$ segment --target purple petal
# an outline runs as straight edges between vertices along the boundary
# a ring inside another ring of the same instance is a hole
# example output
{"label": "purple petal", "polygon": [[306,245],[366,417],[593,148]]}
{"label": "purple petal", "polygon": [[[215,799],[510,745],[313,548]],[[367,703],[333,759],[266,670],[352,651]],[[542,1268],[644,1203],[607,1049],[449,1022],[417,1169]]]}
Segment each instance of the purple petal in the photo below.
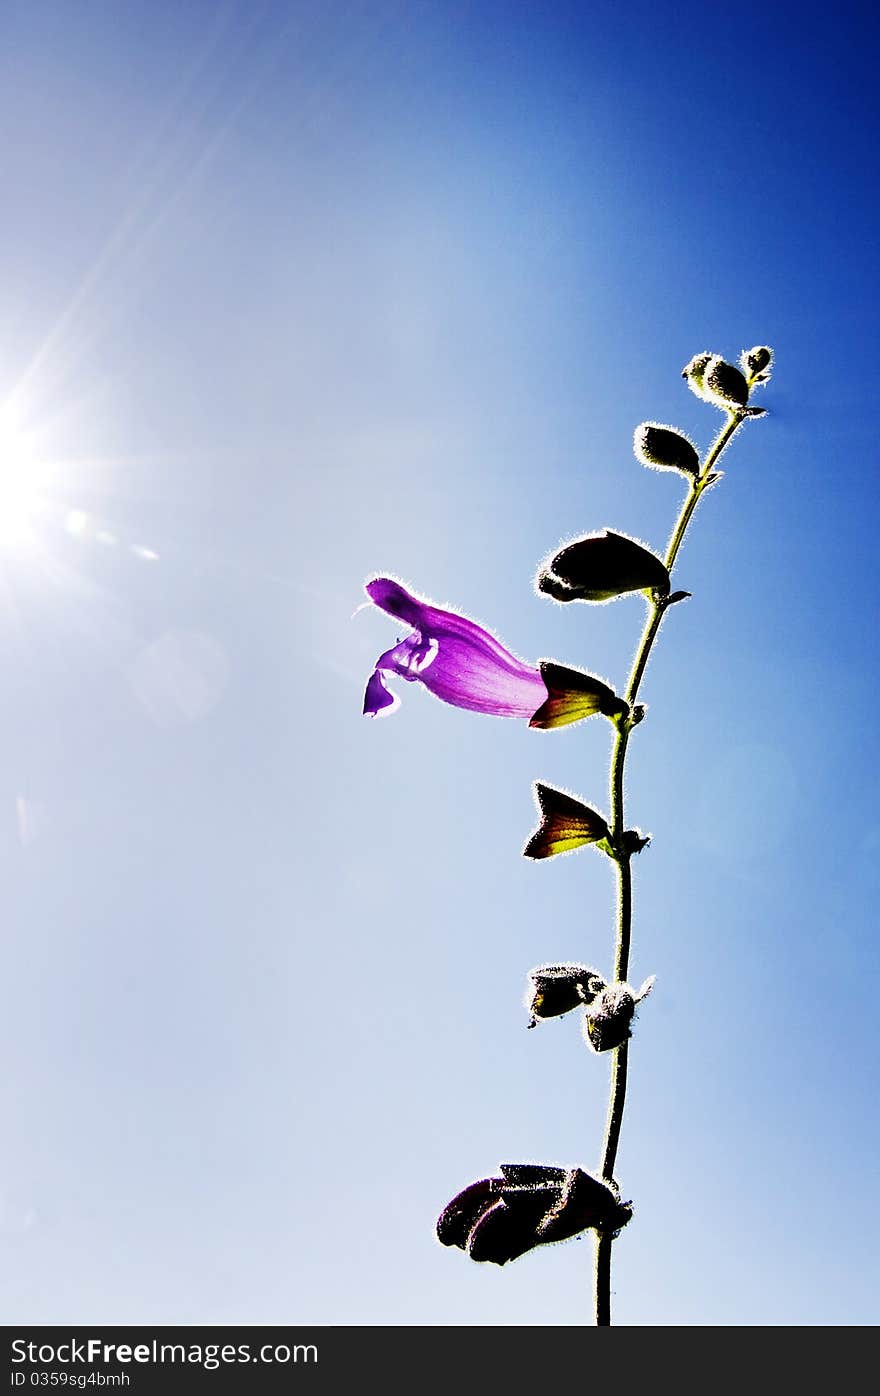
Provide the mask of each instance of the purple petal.
{"label": "purple petal", "polygon": [[[501,1265],[517,1258],[540,1244],[543,1225],[558,1205],[561,1189],[559,1183],[548,1182],[540,1186],[509,1187],[502,1183],[500,1200],[483,1212],[472,1228],[467,1243],[467,1252],[471,1259],[480,1262],[489,1261]],[[547,1170],[548,1174],[558,1170]]]}
{"label": "purple petal", "polygon": [[446,1207],[437,1222],[436,1231],[437,1238],[442,1244],[466,1249],[470,1233],[481,1216],[493,1205],[500,1191],[501,1183],[497,1178],[478,1180],[460,1192]]}
{"label": "purple petal", "polygon": [[388,690],[377,667],[372,674],[366,686],[363,711],[364,715],[376,716],[389,714],[399,705],[400,699]]}
{"label": "purple petal", "polygon": [[528,1210],[510,1208],[502,1198],[485,1212],[470,1232],[467,1244],[467,1254],[476,1262],[490,1262],[503,1265],[520,1257],[538,1244],[535,1219]]}
{"label": "purple petal", "polygon": [[419,677],[426,688],[443,701],[462,708],[486,714],[530,719],[534,713],[545,701],[546,688],[538,670],[530,668],[506,653],[503,659],[475,636],[464,639],[448,636],[436,637],[437,643],[436,657]]}
{"label": "purple petal", "polygon": [[420,628],[422,612],[425,608],[423,603],[406,591],[403,586],[389,578],[376,578],[365,585],[366,593],[376,606],[398,619],[415,628]]}
{"label": "purple petal", "polygon": [[378,577],[366,585],[367,593],[377,606],[409,625],[416,632],[379,658],[376,669],[394,672],[408,681],[420,680],[435,696],[452,705],[490,715],[530,718],[547,699],[547,690],[538,668],[524,663],[504,647],[492,634],[467,617],[432,606],[416,597],[392,579]]}

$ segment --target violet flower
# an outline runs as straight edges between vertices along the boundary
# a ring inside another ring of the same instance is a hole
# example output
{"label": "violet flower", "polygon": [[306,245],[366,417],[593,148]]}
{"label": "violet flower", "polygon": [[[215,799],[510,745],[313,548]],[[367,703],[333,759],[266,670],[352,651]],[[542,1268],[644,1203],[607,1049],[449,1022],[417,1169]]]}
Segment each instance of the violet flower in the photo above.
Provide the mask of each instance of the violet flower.
{"label": "violet flower", "polygon": [[501,1177],[484,1178],[468,1186],[446,1206],[435,1227],[438,1240],[443,1244],[460,1248],[474,1261],[504,1265],[540,1245],[568,1239],[590,1228],[616,1234],[632,1217],[631,1203],[621,1203],[616,1187],[580,1170],[533,1164],[501,1164]]}
{"label": "violet flower", "polygon": [[484,714],[530,719],[547,700],[549,693],[538,668],[528,665],[504,648],[492,634],[465,616],[439,608],[407,591],[399,582],[379,576],[366,584],[365,591],[375,605],[411,628],[412,633],[380,656],[366,687],[363,713],[374,717],[394,711],[400,700],[385,685],[384,674],[394,674],[408,682],[419,681],[436,697],[452,705]]}

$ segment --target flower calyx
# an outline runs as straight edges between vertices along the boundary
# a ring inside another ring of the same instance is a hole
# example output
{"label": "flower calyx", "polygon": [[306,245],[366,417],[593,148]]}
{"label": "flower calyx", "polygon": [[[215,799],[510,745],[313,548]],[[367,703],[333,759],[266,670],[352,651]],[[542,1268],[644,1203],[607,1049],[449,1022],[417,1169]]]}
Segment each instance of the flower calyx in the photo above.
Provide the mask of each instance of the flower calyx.
{"label": "flower calyx", "polygon": [[656,979],[652,975],[637,991],[624,981],[607,985],[585,1010],[583,1029],[586,1044],[596,1053],[612,1050],[622,1045],[631,1035],[631,1026],[637,1005],[650,993]]}
{"label": "flower calyx", "polygon": [[530,1015],[529,1028],[535,1027],[539,1021],[561,1016],[579,1007],[591,1005],[596,997],[606,986],[606,982],[594,968],[580,964],[540,965],[529,972],[524,1004]]}
{"label": "flower calyx", "polygon": [[596,714],[604,715],[615,723],[629,713],[628,705],[602,680],[581,670],[569,668],[547,659],[539,662],[539,671],[547,690],[548,697],[530,719],[529,726],[536,729],[549,730],[572,724]]}
{"label": "flower calyx", "polygon": [[530,837],[523,850],[524,857],[538,860],[573,851],[587,844],[594,844],[613,858],[610,842],[610,832],[607,822],[601,814],[566,792],[536,781],[534,792],[540,818],[539,826]]}

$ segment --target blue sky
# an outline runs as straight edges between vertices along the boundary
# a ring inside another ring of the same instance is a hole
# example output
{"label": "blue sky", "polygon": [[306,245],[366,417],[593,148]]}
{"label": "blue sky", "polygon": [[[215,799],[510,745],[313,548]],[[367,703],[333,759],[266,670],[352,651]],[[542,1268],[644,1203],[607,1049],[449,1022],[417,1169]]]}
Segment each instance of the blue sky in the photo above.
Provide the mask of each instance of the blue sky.
{"label": "blue sky", "polygon": [[398,632],[376,611],[353,616],[366,575],[387,570],[488,624],[519,654],[582,665],[622,685],[642,622],[640,601],[555,608],[532,592],[535,566],[561,539],[608,525],[664,548],[682,487],[632,459],[632,428],[646,418],[677,424],[705,447],[721,418],[687,392],[678,374],[693,352],[773,344],[778,358],[765,419],[745,427],[695,521],[674,576],[694,597],[670,615],[642,691],[651,708],[628,757],[628,816],[655,838],[637,864],[633,980],[658,975],[636,1028],[618,1177],[637,1214],[615,1249],[615,1319],[622,1324],[861,1324],[877,1322],[876,914],[880,833],[876,794],[876,449],[870,413],[876,355],[875,22],[859,5],[730,7],[536,3],[7,4],[0,67],[6,198],[0,233],[0,515],[2,961],[0,1287],[6,1322],[580,1324],[590,1313],[590,1241],[544,1249],[499,1272],[437,1246],[432,1223],[449,1196],[505,1160],[596,1166],[607,1098],[607,1062],[588,1054],[569,1019],[527,1034],[520,1000],[529,967],[562,958],[611,967],[611,866],[590,850],[540,866],[521,860],[537,777],[605,806],[610,732],[597,721],[551,735],[444,707],[413,685],[388,721],[360,718],[363,680]]}

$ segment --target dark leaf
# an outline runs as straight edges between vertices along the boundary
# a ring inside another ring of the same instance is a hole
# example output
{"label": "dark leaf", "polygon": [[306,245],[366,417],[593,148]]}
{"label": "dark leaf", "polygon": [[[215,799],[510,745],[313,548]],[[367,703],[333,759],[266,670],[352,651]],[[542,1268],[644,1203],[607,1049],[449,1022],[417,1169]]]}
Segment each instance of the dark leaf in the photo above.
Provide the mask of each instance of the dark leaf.
{"label": "dark leaf", "polygon": [[695,447],[682,433],[670,427],[650,422],[639,424],[634,433],[634,454],[643,464],[651,468],[674,469],[695,479],[700,473],[700,457]]}

